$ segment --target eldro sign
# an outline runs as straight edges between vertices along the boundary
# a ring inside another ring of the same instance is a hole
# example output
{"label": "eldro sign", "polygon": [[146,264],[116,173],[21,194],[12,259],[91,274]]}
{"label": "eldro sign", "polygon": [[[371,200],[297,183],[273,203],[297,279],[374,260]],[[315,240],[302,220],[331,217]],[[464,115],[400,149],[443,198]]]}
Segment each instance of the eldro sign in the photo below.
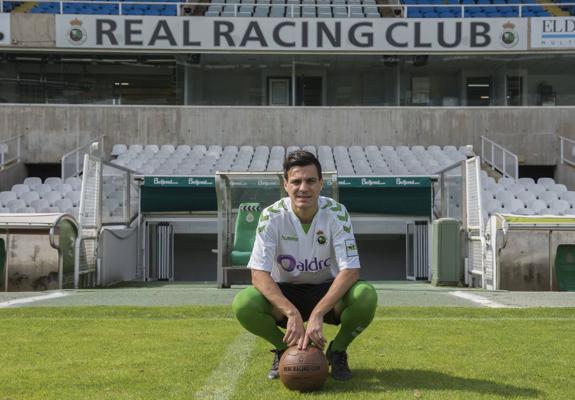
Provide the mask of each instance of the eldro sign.
{"label": "eldro sign", "polygon": [[56,15],[56,45],[61,48],[143,49],[195,51],[227,51],[322,52],[429,52],[521,51],[527,49],[527,18],[490,18],[486,20],[466,19],[320,19],[240,18],[127,16],[82,16]]}

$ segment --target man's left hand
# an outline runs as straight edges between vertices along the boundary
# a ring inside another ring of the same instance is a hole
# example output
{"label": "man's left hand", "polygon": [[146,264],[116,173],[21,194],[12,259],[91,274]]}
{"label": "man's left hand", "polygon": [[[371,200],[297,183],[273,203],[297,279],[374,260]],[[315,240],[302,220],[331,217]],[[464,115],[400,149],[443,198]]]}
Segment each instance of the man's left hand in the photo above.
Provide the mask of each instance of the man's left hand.
{"label": "man's left hand", "polygon": [[305,335],[303,339],[297,348],[305,350],[310,343],[310,340],[317,348],[323,349],[325,345],[325,339],[323,335],[323,316],[314,315],[312,314],[309,319],[307,325]]}

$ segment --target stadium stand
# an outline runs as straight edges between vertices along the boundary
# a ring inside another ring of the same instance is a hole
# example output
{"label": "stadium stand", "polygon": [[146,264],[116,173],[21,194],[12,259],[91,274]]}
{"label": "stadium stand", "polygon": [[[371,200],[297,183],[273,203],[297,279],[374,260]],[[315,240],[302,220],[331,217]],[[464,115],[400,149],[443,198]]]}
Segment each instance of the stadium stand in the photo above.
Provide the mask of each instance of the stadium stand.
{"label": "stadium stand", "polygon": [[71,177],[62,182],[60,178],[56,177],[46,178],[44,182],[38,177],[27,177],[22,184],[16,184],[12,186],[11,190],[0,192],[0,205],[3,213],[34,213],[61,212],[70,214],[78,219],[78,208],[80,197],[81,183],[81,179],[77,177]]}
{"label": "stadium stand", "polygon": [[481,179],[482,185],[483,215],[485,219],[495,213],[501,213],[523,215],[575,215],[575,191],[569,191],[565,185],[556,183],[552,178],[539,178],[536,183],[532,178],[521,178],[516,181],[510,178],[501,178],[497,181],[482,170]]}
{"label": "stadium stand", "polygon": [[[379,4],[374,0],[213,0],[207,4],[189,4],[184,6],[184,14],[203,15],[207,17],[225,17],[320,18],[380,18],[387,15],[390,5]],[[402,0],[401,4],[408,7],[404,15],[409,18],[459,18],[463,16],[467,18],[490,18],[539,17],[573,15],[575,7],[569,4],[564,6],[567,0],[558,0],[541,5],[534,0],[447,0]],[[174,16],[179,15],[178,8],[182,2],[178,0],[151,0],[132,2],[91,0],[79,2],[49,2],[33,3],[5,1],[2,12],[26,12],[36,14],[124,15],[143,15]],[[397,13],[388,13],[392,16],[401,16],[401,10]],[[24,8],[23,4],[31,4]]]}
{"label": "stadium stand", "polygon": [[[213,146],[195,145],[163,146],[134,144],[129,146],[122,144],[115,144],[111,153],[113,164],[128,168],[144,175],[213,175],[217,171],[281,171],[284,155],[299,147],[265,146],[240,146]],[[435,174],[445,167],[463,160],[472,155],[472,150],[466,146],[458,148],[454,146],[430,146],[426,148],[422,146],[397,146],[366,146],[365,148],[358,146],[347,147],[343,146],[306,146],[302,148],[317,154],[325,170],[336,170],[340,176],[403,175],[426,175]]]}

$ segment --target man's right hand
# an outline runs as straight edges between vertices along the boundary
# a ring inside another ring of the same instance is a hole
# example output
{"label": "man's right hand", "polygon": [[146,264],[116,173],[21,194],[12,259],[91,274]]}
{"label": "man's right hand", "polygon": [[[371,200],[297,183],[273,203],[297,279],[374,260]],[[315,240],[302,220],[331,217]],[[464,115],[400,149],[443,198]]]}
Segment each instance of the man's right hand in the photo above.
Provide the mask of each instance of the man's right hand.
{"label": "man's right hand", "polygon": [[295,346],[300,344],[303,340],[305,336],[305,329],[303,321],[301,315],[298,310],[294,310],[291,314],[287,316],[288,320],[287,319],[286,331],[283,340],[288,346]]}

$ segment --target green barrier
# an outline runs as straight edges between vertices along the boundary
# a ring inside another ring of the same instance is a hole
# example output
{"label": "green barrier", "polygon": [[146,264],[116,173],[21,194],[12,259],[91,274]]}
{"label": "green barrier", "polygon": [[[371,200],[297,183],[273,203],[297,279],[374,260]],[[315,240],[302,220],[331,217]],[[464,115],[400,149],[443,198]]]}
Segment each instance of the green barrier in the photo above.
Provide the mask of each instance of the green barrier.
{"label": "green barrier", "polygon": [[463,274],[461,262],[459,233],[460,229],[459,222],[454,219],[443,218],[433,221],[432,226],[432,283],[434,286],[443,285],[457,285],[461,280]]}
{"label": "green barrier", "polygon": [[67,289],[74,289],[74,283],[75,243],[77,238],[78,232],[71,222],[67,220],[62,220],[59,225],[59,243],[63,266],[62,288]]}
{"label": "green barrier", "polygon": [[558,245],[555,261],[555,268],[559,289],[561,291],[575,291],[575,245]]}

